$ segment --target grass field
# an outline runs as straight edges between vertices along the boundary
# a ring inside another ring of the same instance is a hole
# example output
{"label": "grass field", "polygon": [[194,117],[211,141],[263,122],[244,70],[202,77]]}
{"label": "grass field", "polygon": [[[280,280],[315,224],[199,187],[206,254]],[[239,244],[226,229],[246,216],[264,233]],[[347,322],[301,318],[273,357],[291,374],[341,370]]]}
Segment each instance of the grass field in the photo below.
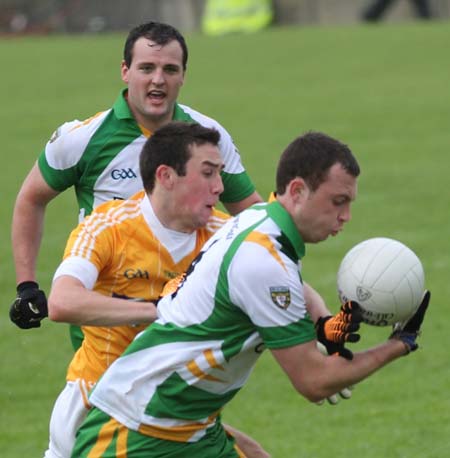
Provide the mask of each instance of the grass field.
{"label": "grass field", "polygon": [[[346,458],[350,456],[370,458],[441,458],[450,456],[450,393],[448,309],[450,294],[449,235],[450,105],[448,45],[450,41],[450,23],[444,22],[417,24],[313,28],[274,28],[258,34],[213,39],[198,35],[187,35],[191,56],[181,101],[215,117],[231,131],[260,193],[266,197],[273,188],[274,170],[280,151],[296,136],[308,130],[321,130],[348,143],[361,163],[362,172],[352,220],[341,236],[308,249],[304,264],[304,277],[322,293],[332,309],[336,311],[335,272],[344,253],[357,242],[376,235],[398,238],[413,248],[423,261],[432,301],[417,354],[396,362],[356,387],[352,399],[333,407],[312,405],[296,394],[269,353],[263,355],[248,384],[224,412],[225,420],[255,436],[276,458]],[[41,457],[47,444],[49,417],[54,400],[64,385],[65,369],[72,355],[66,326],[45,321],[39,330],[21,331],[9,322],[7,311],[16,291],[9,232],[14,199],[22,181],[52,131],[65,120],[82,119],[111,105],[121,87],[119,69],[124,35],[0,39],[2,106],[0,117],[4,167],[0,184],[1,205],[0,290],[3,312],[0,316],[0,345],[3,363],[0,372],[0,455],[6,458]],[[38,267],[40,284],[48,291],[53,271],[59,262],[68,232],[76,223],[77,210],[73,193],[68,191],[49,206],[42,249]],[[355,348],[363,348],[385,339],[390,330],[366,327],[362,329],[363,339]]]}

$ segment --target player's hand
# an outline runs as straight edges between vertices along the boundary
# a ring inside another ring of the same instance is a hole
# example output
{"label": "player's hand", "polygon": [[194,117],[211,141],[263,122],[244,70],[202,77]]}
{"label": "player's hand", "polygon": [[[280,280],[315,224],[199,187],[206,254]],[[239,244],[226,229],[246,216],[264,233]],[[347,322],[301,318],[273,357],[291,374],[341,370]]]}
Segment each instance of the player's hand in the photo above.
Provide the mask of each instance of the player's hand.
{"label": "player's hand", "polygon": [[[327,397],[326,400],[330,405],[335,405],[339,403],[340,399],[344,399],[347,400],[351,398],[352,394],[353,387],[351,386],[341,390],[340,392]],[[315,403],[318,405],[323,405],[325,401],[325,399],[322,400]]]}
{"label": "player's hand", "polygon": [[427,290],[425,292],[421,303],[414,315],[407,321],[402,323],[397,323],[394,325],[392,334],[390,335],[390,339],[396,339],[401,340],[404,344],[408,354],[413,351],[417,350],[418,346],[416,340],[420,333],[420,329],[427,309],[429,304],[431,293]]}
{"label": "player's hand", "polygon": [[9,313],[11,321],[16,324],[19,328],[24,329],[36,328],[41,326],[41,320],[48,316],[47,300],[44,291],[40,290],[37,282],[27,281],[20,283],[17,287],[17,296],[10,308],[10,312]]}
{"label": "player's hand", "polygon": [[362,319],[362,315],[360,307],[355,301],[349,301],[342,305],[339,313],[333,316],[320,317],[317,321],[315,327],[318,341],[324,345],[329,355],[336,353],[349,360],[353,359],[353,353],[343,346],[347,342],[358,342],[361,336],[355,332],[359,330]]}
{"label": "player's hand", "polygon": [[[326,399],[328,403],[332,405],[336,405],[339,401],[341,399],[350,399],[352,395],[353,386],[349,386],[349,387],[343,389],[337,393],[327,397]],[[319,342],[317,342],[317,347],[320,352],[324,355],[329,355],[325,346]],[[316,402],[317,405],[321,405],[325,402],[325,398],[323,400]]]}

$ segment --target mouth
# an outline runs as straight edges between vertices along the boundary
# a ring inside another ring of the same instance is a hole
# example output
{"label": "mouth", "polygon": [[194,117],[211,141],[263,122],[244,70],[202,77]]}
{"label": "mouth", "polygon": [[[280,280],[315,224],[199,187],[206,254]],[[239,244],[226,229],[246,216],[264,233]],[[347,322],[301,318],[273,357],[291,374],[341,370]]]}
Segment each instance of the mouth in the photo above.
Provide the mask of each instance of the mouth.
{"label": "mouth", "polygon": [[208,204],[206,204],[206,208],[210,210],[213,210],[217,203],[217,200],[216,202]]}
{"label": "mouth", "polygon": [[158,90],[152,90],[148,92],[147,97],[153,102],[159,102],[163,101],[166,97],[166,93],[164,91]]}

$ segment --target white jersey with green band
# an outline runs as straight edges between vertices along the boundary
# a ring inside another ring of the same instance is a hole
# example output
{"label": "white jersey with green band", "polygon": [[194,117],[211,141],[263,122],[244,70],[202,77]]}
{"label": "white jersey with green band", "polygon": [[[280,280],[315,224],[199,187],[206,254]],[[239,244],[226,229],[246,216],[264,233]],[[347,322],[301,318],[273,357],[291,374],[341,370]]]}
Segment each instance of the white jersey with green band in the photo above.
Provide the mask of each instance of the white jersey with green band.
{"label": "white jersey with green band", "polygon": [[[137,124],[124,97],[126,88],[119,96],[111,109],[99,113],[84,121],[72,121],[61,125],[52,136],[38,160],[40,170],[47,184],[56,191],[62,191],[74,185],[80,212],[80,220],[99,204],[114,199],[127,199],[143,188],[139,172],[139,155],[146,140],[151,134]],[[221,136],[219,146],[225,166],[223,173],[224,191],[220,198],[224,202],[237,202],[249,196],[255,189],[244,168],[239,154],[228,132],[216,121],[184,105],[176,104],[173,119],[178,121],[195,122],[219,131]]]}
{"label": "white jersey with green band", "polygon": [[137,337],[124,354],[106,372],[92,393],[90,402],[129,428],[151,436],[181,441],[195,441],[200,439],[226,403],[231,400],[248,379],[254,365],[264,348],[274,349],[288,347],[315,339],[314,326],[306,310],[300,271],[300,259],[304,254],[304,244],[290,216],[278,202],[256,205],[233,218],[209,240],[189,269],[183,282],[175,293],[162,299],[158,305],[158,320]]}

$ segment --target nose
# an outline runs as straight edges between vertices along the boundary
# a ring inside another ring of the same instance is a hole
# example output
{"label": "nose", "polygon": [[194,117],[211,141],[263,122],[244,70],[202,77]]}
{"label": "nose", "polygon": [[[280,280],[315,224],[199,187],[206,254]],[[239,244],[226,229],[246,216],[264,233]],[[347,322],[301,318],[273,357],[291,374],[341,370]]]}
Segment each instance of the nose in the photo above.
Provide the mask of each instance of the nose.
{"label": "nose", "polygon": [[153,71],[152,76],[152,80],[153,84],[158,85],[159,85],[163,84],[165,80],[164,77],[164,73],[163,69],[159,68],[157,68]]}
{"label": "nose", "polygon": [[349,204],[345,206],[343,210],[339,215],[340,222],[341,221],[345,223],[351,220],[351,215],[350,204]]}
{"label": "nose", "polygon": [[216,180],[214,180],[214,185],[213,183],[212,190],[213,194],[219,195],[223,192],[224,188],[223,182],[220,174],[218,174]]}

